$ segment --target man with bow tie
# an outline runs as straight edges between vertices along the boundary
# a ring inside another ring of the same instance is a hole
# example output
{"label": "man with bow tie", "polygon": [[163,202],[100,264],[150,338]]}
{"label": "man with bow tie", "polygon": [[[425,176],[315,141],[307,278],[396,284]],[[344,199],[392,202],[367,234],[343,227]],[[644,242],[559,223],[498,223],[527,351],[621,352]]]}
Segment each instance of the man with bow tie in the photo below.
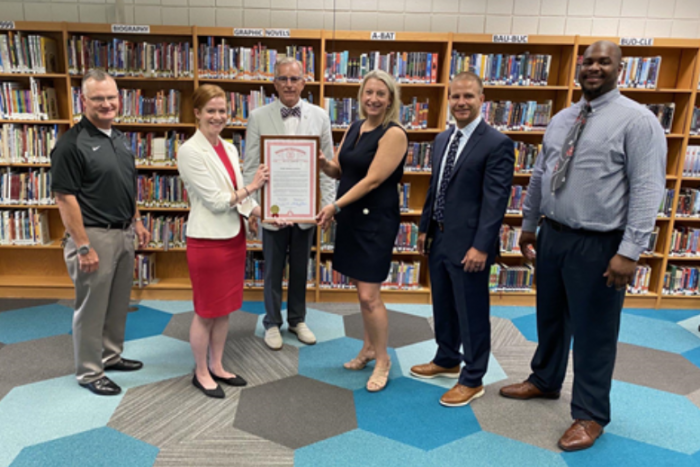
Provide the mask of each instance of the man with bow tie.
{"label": "man with bow tie", "polygon": [[[264,342],[273,350],[280,350],[283,345],[280,329],[283,323],[281,312],[282,294],[282,282],[286,261],[289,254],[289,274],[287,300],[289,332],[295,333],[299,341],[308,345],[316,344],[316,338],[305,322],[306,312],[306,286],[309,257],[315,234],[314,224],[295,224],[280,228],[267,224],[263,224],[263,252],[265,260],[264,275],[264,299],[266,314],[263,321],[265,332]],[[244,180],[248,183],[252,180],[260,163],[260,136],[307,135],[319,136],[321,140],[321,149],[328,160],[333,158],[333,148],[330,121],[326,111],[301,99],[301,94],[304,88],[303,65],[293,57],[285,57],[275,64],[274,83],[279,99],[252,112],[248,120],[243,171]],[[335,183],[324,174],[320,174],[322,206],[332,203],[335,197]]]}
{"label": "man with bow tie", "polygon": [[434,144],[433,171],[419,227],[418,251],[429,256],[429,263],[435,333],[438,349],[432,362],[411,367],[411,375],[420,378],[445,377],[459,379],[456,385],[442,396],[440,404],[450,407],[464,406],[484,394],[483,378],[486,373],[490,350],[490,306],[489,283],[490,266],[494,261],[499,249],[499,233],[510,195],[514,169],[514,146],[510,139],[487,124],[481,117],[481,107],[484,101],[483,86],[480,77],[469,71],[456,75],[450,84],[448,103],[456,125],[437,136]]}

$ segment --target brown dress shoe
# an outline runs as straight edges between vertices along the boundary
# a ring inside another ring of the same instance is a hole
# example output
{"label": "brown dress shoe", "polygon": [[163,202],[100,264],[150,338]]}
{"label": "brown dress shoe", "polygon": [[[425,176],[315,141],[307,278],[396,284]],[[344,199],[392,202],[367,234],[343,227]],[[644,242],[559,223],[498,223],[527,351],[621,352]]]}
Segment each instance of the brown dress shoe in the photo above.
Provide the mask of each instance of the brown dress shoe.
{"label": "brown dress shoe", "polygon": [[559,399],[560,395],[559,391],[546,393],[537,388],[536,386],[528,381],[522,382],[502,387],[499,392],[502,397],[525,400],[536,398],[553,399]]}
{"label": "brown dress shoe", "polygon": [[436,365],[431,361],[430,363],[417,365],[411,367],[410,374],[415,377],[419,378],[428,379],[439,377],[454,378],[458,378],[460,373],[460,366],[458,365],[452,368],[444,368]]}
{"label": "brown dress shoe", "polygon": [[565,451],[576,451],[586,449],[591,447],[604,431],[602,426],[596,422],[591,420],[576,420],[560,439],[558,443],[559,448]]}
{"label": "brown dress shoe", "polygon": [[441,397],[440,404],[450,407],[459,407],[467,405],[472,401],[484,395],[485,393],[483,385],[475,388],[471,388],[458,383]]}

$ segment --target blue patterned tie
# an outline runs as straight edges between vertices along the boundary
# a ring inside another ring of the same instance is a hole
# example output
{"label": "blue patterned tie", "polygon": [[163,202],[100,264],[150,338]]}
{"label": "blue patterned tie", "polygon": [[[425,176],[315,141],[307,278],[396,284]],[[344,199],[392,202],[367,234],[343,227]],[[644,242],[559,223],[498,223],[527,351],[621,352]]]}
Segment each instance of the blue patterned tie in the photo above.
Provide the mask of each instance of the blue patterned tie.
{"label": "blue patterned tie", "polygon": [[460,140],[463,135],[462,131],[455,129],[456,133],[449,147],[447,158],[445,161],[443,173],[437,196],[437,206],[434,215],[436,221],[440,223],[444,222],[444,218],[445,198],[447,187],[449,183],[454,165],[459,145]]}
{"label": "blue patterned tie", "polygon": [[561,154],[553,170],[551,181],[551,191],[554,192],[561,188],[565,183],[566,179],[576,147],[579,138],[585,126],[592,109],[589,104],[585,104],[582,108],[573,126],[569,132],[563,146]]}

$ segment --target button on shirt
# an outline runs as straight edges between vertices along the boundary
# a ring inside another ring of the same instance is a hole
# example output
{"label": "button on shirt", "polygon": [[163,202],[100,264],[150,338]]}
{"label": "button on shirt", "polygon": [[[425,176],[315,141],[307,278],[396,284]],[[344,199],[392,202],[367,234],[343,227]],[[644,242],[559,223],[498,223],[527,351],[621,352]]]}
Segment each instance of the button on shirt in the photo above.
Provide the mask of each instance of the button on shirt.
{"label": "button on shirt", "polygon": [[[449,148],[457,132],[462,132],[462,137],[459,144],[453,167],[455,167],[469,139],[481,121],[481,114],[477,118],[462,129],[456,127],[447,143],[443,156],[440,163],[440,168],[437,186],[439,190],[443,175],[445,163],[449,150]],[[437,196],[435,196],[436,200],[433,208],[437,208]]]}
{"label": "button on shirt", "polygon": [[617,254],[636,260],[648,246],[649,236],[653,228],[665,186],[667,144],[663,129],[654,115],[642,105],[622,95],[619,90],[615,89],[591,101],[592,111],[577,144],[565,185],[554,193],[550,188],[553,170],[560,156],[565,139],[584,103],[584,99],[557,114],[552,120],[545,133],[542,150],[536,161],[523,209],[523,231],[535,232],[539,217],[543,215],[572,228],[599,231],[624,230],[624,235]]}

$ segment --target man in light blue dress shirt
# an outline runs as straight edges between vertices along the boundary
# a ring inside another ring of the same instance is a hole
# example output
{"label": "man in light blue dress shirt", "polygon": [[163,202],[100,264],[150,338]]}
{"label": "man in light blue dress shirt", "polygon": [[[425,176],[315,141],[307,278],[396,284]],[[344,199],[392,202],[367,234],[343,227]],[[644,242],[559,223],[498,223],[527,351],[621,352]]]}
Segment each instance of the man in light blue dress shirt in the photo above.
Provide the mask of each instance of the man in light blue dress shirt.
{"label": "man in light blue dress shirt", "polygon": [[[501,396],[517,399],[545,398],[558,399],[564,378],[571,341],[573,336],[574,379],[571,412],[574,422],[559,440],[558,446],[567,452],[591,447],[610,420],[610,393],[622,308],[627,285],[632,281],[640,254],[645,250],[654,225],[665,184],[667,146],[663,130],[656,117],[643,106],[621,95],[616,85],[621,66],[621,49],[614,43],[600,40],[586,49],[579,77],[584,96],[578,103],[558,113],[548,127],[527,192],[520,246],[526,258],[534,259],[536,242],[538,348],[531,363],[532,373],[527,381],[501,388]],[[535,231],[542,215],[544,219],[537,237]]]}

